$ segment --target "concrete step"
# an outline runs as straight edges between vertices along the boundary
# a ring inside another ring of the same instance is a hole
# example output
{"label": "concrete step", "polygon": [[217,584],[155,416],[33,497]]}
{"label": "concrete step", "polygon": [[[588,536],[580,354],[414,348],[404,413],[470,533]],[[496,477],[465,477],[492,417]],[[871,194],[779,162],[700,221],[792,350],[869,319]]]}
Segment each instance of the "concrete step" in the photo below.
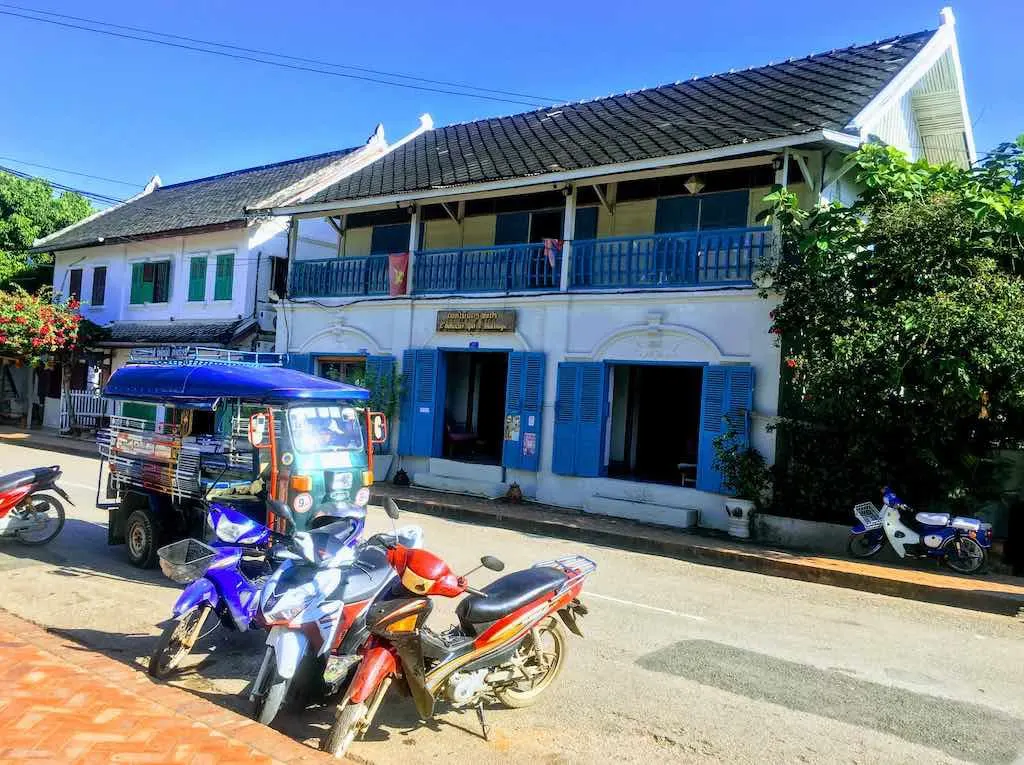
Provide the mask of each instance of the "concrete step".
{"label": "concrete step", "polygon": [[504,468],[499,465],[487,465],[440,458],[429,458],[429,472],[434,475],[450,478],[499,483],[504,481]]}
{"label": "concrete step", "polygon": [[478,480],[467,478],[458,478],[430,473],[414,473],[411,478],[411,482],[415,486],[491,499],[496,499],[505,495],[509,488],[509,484],[499,481]]}
{"label": "concrete step", "polygon": [[696,509],[644,502],[626,500],[595,495],[584,501],[584,508],[587,512],[633,520],[641,522],[681,528],[691,528],[697,526],[699,513]]}

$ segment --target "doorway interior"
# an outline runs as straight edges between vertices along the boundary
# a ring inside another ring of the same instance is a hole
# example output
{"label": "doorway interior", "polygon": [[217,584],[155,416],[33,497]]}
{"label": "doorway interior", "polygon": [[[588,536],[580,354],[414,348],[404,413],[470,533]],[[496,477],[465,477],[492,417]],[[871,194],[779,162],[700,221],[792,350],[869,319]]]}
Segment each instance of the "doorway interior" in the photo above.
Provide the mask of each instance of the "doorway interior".
{"label": "doorway interior", "polygon": [[504,433],[505,399],[508,368],[508,353],[503,351],[446,351],[444,355],[446,368],[446,389],[445,394],[443,456],[450,459],[496,465],[501,464]]}
{"label": "doorway interior", "polygon": [[631,480],[695,487],[697,470],[703,371],[701,366],[614,364],[612,368],[612,393],[608,451],[608,476]]}

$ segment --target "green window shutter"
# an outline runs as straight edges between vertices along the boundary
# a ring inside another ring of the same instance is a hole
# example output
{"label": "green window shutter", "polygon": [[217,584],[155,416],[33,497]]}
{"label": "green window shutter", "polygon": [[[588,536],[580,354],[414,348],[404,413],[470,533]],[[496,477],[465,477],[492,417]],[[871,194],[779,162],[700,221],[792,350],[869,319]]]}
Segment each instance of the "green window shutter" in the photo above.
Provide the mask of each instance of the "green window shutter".
{"label": "green window shutter", "polygon": [[189,275],[188,298],[188,302],[201,302],[205,301],[206,288],[207,260],[205,256],[191,258]]}
{"label": "green window shutter", "polygon": [[232,297],[232,288],[234,256],[232,253],[218,255],[216,261],[216,270],[214,294],[214,300],[230,300]]}
{"label": "green window shutter", "polygon": [[140,304],[144,302],[143,293],[143,263],[132,263],[132,272],[130,296],[130,304]]}

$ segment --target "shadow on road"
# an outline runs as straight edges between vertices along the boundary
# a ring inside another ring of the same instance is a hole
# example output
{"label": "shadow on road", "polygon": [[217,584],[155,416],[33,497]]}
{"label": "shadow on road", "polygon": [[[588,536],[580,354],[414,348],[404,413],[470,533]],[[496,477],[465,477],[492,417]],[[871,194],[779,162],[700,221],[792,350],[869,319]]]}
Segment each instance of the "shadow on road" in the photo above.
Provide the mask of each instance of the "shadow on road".
{"label": "shadow on road", "polygon": [[[987,707],[929,695],[853,677],[841,671],[821,669],[724,644],[705,640],[689,640],[675,643],[638,659],[637,664],[645,669],[677,676],[757,700],[855,725],[866,726],[924,746],[940,749],[953,756],[976,762],[1013,762],[1024,745],[1024,730],[1019,719]],[[951,650],[947,670],[970,672],[970,662],[959,663],[958,653]]]}
{"label": "shadow on road", "polygon": [[[105,526],[69,517],[60,533],[51,543],[41,546],[26,546],[14,540],[0,540],[0,555],[5,555],[15,560],[32,561],[48,564],[56,568],[49,575],[73,578],[79,576],[101,577],[119,581],[132,581],[176,589],[181,589],[158,569],[140,569],[131,565],[127,560],[123,546],[111,546],[107,544],[107,530]],[[0,569],[12,566],[0,564]]]}

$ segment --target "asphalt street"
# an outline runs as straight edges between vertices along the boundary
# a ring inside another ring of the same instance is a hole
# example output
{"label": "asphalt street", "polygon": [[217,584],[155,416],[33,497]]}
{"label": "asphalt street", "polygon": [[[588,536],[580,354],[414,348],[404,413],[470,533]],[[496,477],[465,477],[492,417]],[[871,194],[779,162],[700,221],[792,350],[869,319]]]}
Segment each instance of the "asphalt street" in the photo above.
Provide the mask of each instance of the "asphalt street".
{"label": "asphalt street", "polygon": [[[399,521],[423,526],[426,546],[465,572],[484,554],[497,555],[511,570],[577,551],[599,563],[583,594],[591,612],[582,625],[586,638],[571,637],[569,661],[557,683],[535,707],[519,710],[490,709],[491,740],[481,738],[474,711],[447,710],[431,723],[418,722],[410,699],[389,697],[367,737],[352,748],[354,758],[380,764],[435,761],[569,763],[618,762],[967,762],[1010,763],[1024,757],[1024,621],[801,582],[691,564],[675,560],[407,514]],[[0,472],[59,462],[65,469],[63,485],[75,502],[62,535],[46,548],[26,548],[0,539],[0,607],[141,669],[180,589],[158,571],[140,571],[127,564],[124,548],[106,546],[105,513],[94,509],[97,460],[0,444]],[[262,634],[212,634],[174,683],[224,706],[245,711],[247,685],[262,656]],[[275,727],[314,746],[332,715],[329,705],[287,712]],[[438,630],[450,624],[455,603],[448,602],[434,612],[430,624]],[[370,508],[370,531],[391,526],[379,508]],[[481,570],[471,578],[478,587],[497,575]]]}

